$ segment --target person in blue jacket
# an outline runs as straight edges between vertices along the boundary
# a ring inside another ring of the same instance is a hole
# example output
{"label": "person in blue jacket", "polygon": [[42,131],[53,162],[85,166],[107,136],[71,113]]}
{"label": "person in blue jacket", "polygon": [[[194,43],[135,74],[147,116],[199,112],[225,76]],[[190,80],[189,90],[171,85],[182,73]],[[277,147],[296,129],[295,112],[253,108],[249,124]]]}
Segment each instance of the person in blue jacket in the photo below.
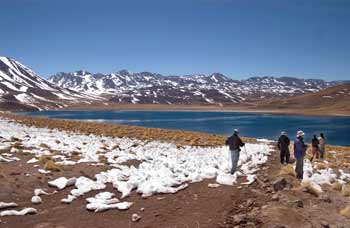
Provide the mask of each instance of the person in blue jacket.
{"label": "person in blue jacket", "polygon": [[306,154],[307,146],[304,142],[303,139],[305,134],[303,131],[299,130],[297,133],[296,140],[295,138],[294,145],[294,156],[296,160],[296,167],[295,169],[297,176],[298,179],[303,179],[303,174],[304,158]]}

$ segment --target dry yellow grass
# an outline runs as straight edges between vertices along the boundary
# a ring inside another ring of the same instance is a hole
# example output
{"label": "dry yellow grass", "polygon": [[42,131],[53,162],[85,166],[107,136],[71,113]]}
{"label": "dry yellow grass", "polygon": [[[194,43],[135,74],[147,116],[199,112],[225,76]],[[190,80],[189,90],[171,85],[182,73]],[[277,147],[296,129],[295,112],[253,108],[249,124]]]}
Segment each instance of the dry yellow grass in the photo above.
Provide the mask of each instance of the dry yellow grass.
{"label": "dry yellow grass", "polygon": [[346,197],[349,196],[350,196],[350,184],[344,184],[342,187],[341,191],[342,195]]}
{"label": "dry yellow grass", "polygon": [[60,172],[62,170],[60,166],[56,164],[53,160],[49,160],[45,163],[44,168],[46,170],[57,172]]}
{"label": "dry yellow grass", "polygon": [[111,151],[112,150],[120,149],[119,145],[117,144],[116,144],[112,147]]}
{"label": "dry yellow grass", "polygon": [[0,150],[0,154],[5,153],[9,153],[11,149],[11,146],[8,147]]}
{"label": "dry yellow grass", "polygon": [[69,157],[72,161],[78,161],[80,159],[81,153],[77,151],[72,151]]}
{"label": "dry yellow grass", "polygon": [[21,140],[17,138],[12,136],[10,139],[10,141],[21,141]]}
{"label": "dry yellow grass", "polygon": [[341,166],[337,163],[332,163],[334,162],[330,163],[329,162],[328,167],[333,169],[337,169]]}
{"label": "dry yellow grass", "polygon": [[13,145],[12,143],[12,147],[20,150],[24,148],[21,142],[20,141],[16,141]]}
{"label": "dry yellow grass", "polygon": [[322,163],[318,163],[317,162],[316,167],[318,170],[323,169],[327,169],[328,167],[326,164]]}
{"label": "dry yellow grass", "polygon": [[62,154],[61,151],[55,150],[50,150],[50,153],[53,155],[61,155]]}
{"label": "dry yellow grass", "polygon": [[107,164],[108,162],[107,158],[103,155],[99,155],[99,157],[98,158],[101,163]]}
{"label": "dry yellow grass", "polygon": [[350,218],[350,206],[348,206],[346,207],[340,211],[340,214],[345,217]]}
{"label": "dry yellow grass", "polygon": [[332,189],[333,189],[337,191],[341,191],[342,189],[343,184],[342,184],[338,181],[334,182],[332,185]]}
{"label": "dry yellow grass", "polygon": [[45,164],[47,161],[52,160],[54,159],[50,156],[48,155],[43,155],[39,157],[39,162],[43,164]]}
{"label": "dry yellow grass", "polygon": [[39,147],[48,149],[49,148],[50,148],[47,144],[43,143],[42,142],[39,146]]}
{"label": "dry yellow grass", "polygon": [[299,191],[303,191],[309,193],[314,196],[318,197],[321,193],[322,192],[318,191],[315,187],[314,188],[310,182],[303,182],[300,187],[299,187],[293,190]]}
{"label": "dry yellow grass", "polygon": [[296,175],[293,165],[286,165],[288,166],[284,166],[281,168],[280,175],[287,175],[291,176],[296,177]]}
{"label": "dry yellow grass", "polygon": [[5,178],[6,178],[6,176],[0,169],[0,179]]}

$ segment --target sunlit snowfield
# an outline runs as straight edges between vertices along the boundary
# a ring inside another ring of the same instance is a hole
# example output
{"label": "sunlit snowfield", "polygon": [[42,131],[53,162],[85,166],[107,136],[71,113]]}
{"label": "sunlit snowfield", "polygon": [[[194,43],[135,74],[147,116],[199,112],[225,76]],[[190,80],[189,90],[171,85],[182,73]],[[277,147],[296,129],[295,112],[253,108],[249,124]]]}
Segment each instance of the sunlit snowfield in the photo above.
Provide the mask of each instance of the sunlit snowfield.
{"label": "sunlit snowfield", "polygon": [[23,114],[32,115],[43,115],[54,118],[72,119],[95,122],[104,122],[116,124],[121,124],[170,129],[175,129],[197,131],[219,134],[231,134],[233,128],[239,128],[243,136],[258,138],[264,138],[276,140],[282,130],[287,131],[291,138],[294,138],[296,132],[301,129],[306,133],[306,141],[309,142],[313,134],[323,132],[326,136],[328,143],[335,145],[350,146],[350,117],[331,117],[309,116],[285,115],[275,115],[247,113],[225,112],[211,112],[157,111],[44,111],[42,112],[28,112]]}

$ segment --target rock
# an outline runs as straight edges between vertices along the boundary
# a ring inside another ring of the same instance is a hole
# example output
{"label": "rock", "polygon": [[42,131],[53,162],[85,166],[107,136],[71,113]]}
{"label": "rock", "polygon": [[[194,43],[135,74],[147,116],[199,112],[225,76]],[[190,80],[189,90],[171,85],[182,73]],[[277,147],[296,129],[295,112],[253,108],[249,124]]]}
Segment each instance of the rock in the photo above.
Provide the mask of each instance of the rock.
{"label": "rock", "polygon": [[34,204],[39,204],[43,201],[42,200],[40,196],[35,196],[37,195],[33,196],[31,199],[31,202]]}
{"label": "rock", "polygon": [[216,188],[220,186],[220,184],[214,183],[209,183],[208,186],[210,188]]}
{"label": "rock", "polygon": [[283,225],[273,225],[271,226],[267,227],[269,228],[289,228],[287,226]]}
{"label": "rock", "polygon": [[243,223],[247,222],[246,221],[246,216],[243,214],[238,214],[236,215],[235,215],[231,218],[233,218],[233,222],[235,225]]}
{"label": "rock", "polygon": [[271,199],[273,200],[271,201],[279,201],[279,194],[274,194]]}
{"label": "rock", "polygon": [[246,207],[248,207],[252,205],[253,205],[254,201],[252,199],[248,199],[246,202]]}
{"label": "rock", "polygon": [[320,198],[320,200],[327,203],[331,203],[332,202],[330,196],[328,195],[322,195]]}
{"label": "rock", "polygon": [[138,222],[141,218],[142,217],[137,214],[132,214],[132,221],[134,222]]}
{"label": "rock", "polygon": [[273,189],[270,187],[268,187],[265,191],[265,193],[269,194],[273,192]]}
{"label": "rock", "polygon": [[285,178],[281,177],[279,178],[273,182],[273,187],[274,191],[280,191],[284,189],[287,185],[287,182]]}
{"label": "rock", "polygon": [[303,208],[304,205],[303,202],[304,201],[298,200],[294,201],[293,204],[294,206],[299,208]]}
{"label": "rock", "polygon": [[323,221],[321,223],[321,227],[324,228],[330,228],[330,226],[327,222]]}

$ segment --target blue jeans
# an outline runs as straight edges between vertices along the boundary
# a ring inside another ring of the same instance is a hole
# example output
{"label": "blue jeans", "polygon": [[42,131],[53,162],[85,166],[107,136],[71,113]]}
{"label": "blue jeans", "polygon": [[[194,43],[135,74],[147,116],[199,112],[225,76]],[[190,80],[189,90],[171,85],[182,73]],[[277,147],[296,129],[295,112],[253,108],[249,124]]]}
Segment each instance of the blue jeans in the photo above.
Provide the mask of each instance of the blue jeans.
{"label": "blue jeans", "polygon": [[230,150],[231,156],[231,160],[232,164],[231,169],[231,174],[234,174],[236,172],[237,166],[239,159],[240,154],[239,150]]}

